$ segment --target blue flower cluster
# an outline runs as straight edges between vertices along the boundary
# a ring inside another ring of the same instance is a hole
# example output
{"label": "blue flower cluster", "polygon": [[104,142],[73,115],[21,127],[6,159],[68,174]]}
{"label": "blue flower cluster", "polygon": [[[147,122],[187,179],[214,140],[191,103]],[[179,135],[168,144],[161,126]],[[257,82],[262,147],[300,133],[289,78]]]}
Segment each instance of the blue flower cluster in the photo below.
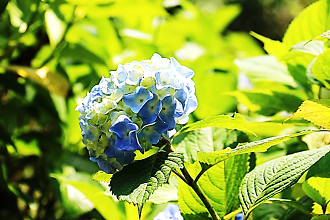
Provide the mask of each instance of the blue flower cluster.
{"label": "blue flower cluster", "polygon": [[153,220],[183,220],[183,218],[180,212],[178,205],[172,204],[168,204],[166,208],[156,216]]}
{"label": "blue flower cluster", "polygon": [[190,69],[181,65],[173,58],[169,59],[163,58],[158,54],[154,54],[150,60],[144,60],[140,62],[135,61],[123,65],[119,65],[117,71],[111,71],[109,78],[102,78],[99,84],[95,85],[76,109],[80,113],[79,122],[84,143],[89,151],[91,160],[98,163],[99,167],[107,173],[114,173],[122,169],[123,165],[131,163],[134,159],[135,155],[134,151],[139,150],[142,152],[149,150],[151,146],[158,143],[162,134],[167,135],[174,132],[176,123],[180,124],[184,124],[189,120],[188,115],[197,108],[194,83],[192,79],[194,72]]}

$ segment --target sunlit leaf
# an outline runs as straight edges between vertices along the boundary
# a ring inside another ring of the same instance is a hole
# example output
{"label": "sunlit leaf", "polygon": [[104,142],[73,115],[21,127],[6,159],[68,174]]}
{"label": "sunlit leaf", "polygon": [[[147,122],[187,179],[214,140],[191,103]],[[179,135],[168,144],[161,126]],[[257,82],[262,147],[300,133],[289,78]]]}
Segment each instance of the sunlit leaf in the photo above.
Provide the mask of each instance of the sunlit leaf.
{"label": "sunlit leaf", "polygon": [[305,9],[292,21],[287,30],[285,34],[283,39],[283,43],[289,48],[296,44],[300,42],[309,40],[321,34],[330,29],[329,22],[329,5],[327,0],[320,0],[310,5]]}
{"label": "sunlit leaf", "polygon": [[237,138],[239,132],[235,131],[229,132],[225,129],[221,128],[204,128],[188,132],[184,139],[180,142],[176,148],[176,151],[183,153],[186,162],[194,163],[197,159],[197,152],[201,151],[206,153],[209,152],[220,150],[229,146],[233,144],[238,141],[238,136]]}
{"label": "sunlit leaf", "polygon": [[304,131],[306,132],[302,132],[294,134],[268,138],[261,140],[248,143],[244,144],[240,144],[235,148],[233,149],[227,148],[223,150],[207,153],[202,152],[198,152],[198,161],[204,165],[202,170],[199,174],[198,176],[201,176],[204,172],[212,167],[217,164],[227,159],[236,155],[254,152],[263,152],[275,145],[279,144],[283,142],[291,139],[291,138],[307,134],[315,132],[316,131]]}
{"label": "sunlit leaf", "polygon": [[[71,188],[74,188],[76,192],[77,190],[85,196],[81,197],[80,201],[86,200],[92,202],[94,206],[105,219],[119,219],[117,220],[124,219],[113,199],[109,196],[104,194],[105,188],[95,181],[90,178],[92,177],[88,174],[79,172],[75,172],[71,167],[64,167],[64,174],[51,174],[51,176],[57,179],[61,183],[65,184]],[[68,193],[72,193],[69,190]],[[109,210],[113,210],[110,213]]]}
{"label": "sunlit leaf", "polygon": [[[223,92],[236,90],[237,86],[237,80],[235,76],[231,72],[218,74],[219,73],[204,73],[206,70],[201,67],[197,67],[195,70],[197,74],[194,76],[194,80],[196,83],[196,94],[198,101],[198,107],[194,113],[198,118],[203,119],[209,116],[226,113],[232,110],[236,103],[235,98],[230,96],[222,95]],[[209,66],[210,59],[206,59],[205,63],[200,60],[198,65],[204,66],[208,64]]]}
{"label": "sunlit leaf", "polygon": [[46,30],[49,38],[50,44],[53,48],[55,48],[59,42],[63,39],[66,27],[67,27],[67,24],[59,18],[57,14],[55,13],[53,9],[49,9],[45,11],[45,16]]}
{"label": "sunlit leaf", "polygon": [[21,77],[28,78],[33,81],[39,84],[47,89],[51,92],[53,92],[61,96],[65,97],[67,96],[70,89],[70,85],[68,81],[68,80],[58,73],[52,72],[46,67],[44,67],[37,69],[32,68],[24,66],[17,66],[12,65],[10,66],[5,67],[5,68],[11,71],[17,72]]}
{"label": "sunlit leaf", "polygon": [[258,34],[254,32],[250,32],[251,35],[264,43],[264,48],[266,52],[270,55],[274,55],[279,61],[288,51],[284,44],[282,42],[275,40],[273,40]]}
{"label": "sunlit leaf", "polygon": [[178,183],[177,178],[176,176],[172,176],[171,178],[170,176],[168,183],[163,184],[162,187],[158,188],[150,197],[149,201],[156,204],[162,204],[170,202],[176,202],[178,199],[178,194],[177,196],[178,190]]}
{"label": "sunlit leaf", "polygon": [[239,103],[243,104],[248,110],[252,112],[256,112],[262,115],[272,115],[277,113],[281,111],[294,112],[302,101],[300,98],[292,94],[288,93],[266,90],[268,89],[255,89],[257,90],[245,91],[239,91],[227,92],[226,94],[235,96],[237,98]]}
{"label": "sunlit leaf", "polygon": [[97,173],[93,175],[92,179],[100,182],[104,182],[109,183],[112,176],[112,174],[108,174],[103,171],[98,171]]}
{"label": "sunlit leaf", "polygon": [[322,146],[330,144],[330,132],[329,132],[323,131],[325,132],[320,132],[309,134],[303,137],[302,140],[303,141],[306,143],[309,149],[314,149],[322,147]]}
{"label": "sunlit leaf", "polygon": [[127,201],[132,203],[138,207],[139,215],[141,215],[143,205],[149,198],[154,191],[168,181],[172,169],[177,168],[183,168],[183,155],[179,153],[171,153],[159,152],[145,159],[137,161],[124,167],[120,172],[115,173],[112,177],[109,185],[112,192],[118,199]]}
{"label": "sunlit leaf", "polygon": [[311,220],[326,220],[330,219],[330,214],[326,214],[328,215],[317,215],[312,217]]}
{"label": "sunlit leaf", "polygon": [[[249,156],[246,154],[244,155],[239,155],[222,162],[218,164],[208,171],[199,179],[198,184],[203,192],[218,214],[221,217],[238,208],[238,200],[237,196],[240,182],[248,170],[248,160]],[[181,212],[185,219],[189,220],[196,219],[208,219],[208,214],[207,210],[200,199],[197,196],[193,190],[186,184],[179,180],[179,189],[178,193],[179,199],[178,199]],[[197,175],[200,169],[198,162],[187,167],[189,173],[193,176]]]}
{"label": "sunlit leaf", "polygon": [[329,130],[330,128],[330,100],[322,99],[318,100],[307,100],[302,103],[299,107],[297,111],[290,117],[285,120],[286,121],[293,118],[299,117],[312,122],[317,125]]}
{"label": "sunlit leaf", "polygon": [[203,128],[210,127],[217,127],[231,129],[235,129],[240,130],[245,132],[249,132],[253,134],[253,132],[249,131],[246,127],[246,123],[245,119],[242,115],[235,113],[233,117],[225,115],[212,116],[203,120],[201,120],[197,122],[189,124],[183,127],[176,135],[180,133],[187,132]]}
{"label": "sunlit leaf", "polygon": [[[29,156],[33,155],[38,156],[42,156],[42,151],[39,149],[38,142],[36,139],[34,139],[28,142],[22,141],[24,140],[17,139],[12,141],[15,147],[17,153],[22,156]],[[10,150],[9,152],[11,152]],[[13,151],[12,153],[14,153]]]}
{"label": "sunlit leaf", "polygon": [[259,56],[245,59],[241,60],[236,58],[235,63],[242,72],[247,75],[252,82],[256,82],[264,80],[268,80],[282,83],[283,84],[292,86],[296,88],[297,85],[292,76],[290,75],[286,66],[278,61],[274,56],[270,55],[265,55],[263,56]]}
{"label": "sunlit leaf", "polygon": [[239,196],[242,208],[245,214],[251,212],[257,205],[288,188],[298,181],[302,174],[327,153],[330,151],[330,144],[321,148],[313,150],[305,151],[282,157],[269,161],[257,167],[245,176],[241,184]]}
{"label": "sunlit leaf", "polygon": [[330,59],[330,50],[325,50],[323,53],[318,56],[312,67],[312,73],[314,77],[318,80],[323,83],[324,86],[328,89],[330,89],[330,69],[329,65]]}
{"label": "sunlit leaf", "polygon": [[314,200],[316,202],[321,205],[324,212],[325,213],[327,205],[329,204],[330,200],[330,191],[328,187],[330,184],[330,173],[323,173],[309,178],[303,183],[302,188],[306,194],[308,196]]}

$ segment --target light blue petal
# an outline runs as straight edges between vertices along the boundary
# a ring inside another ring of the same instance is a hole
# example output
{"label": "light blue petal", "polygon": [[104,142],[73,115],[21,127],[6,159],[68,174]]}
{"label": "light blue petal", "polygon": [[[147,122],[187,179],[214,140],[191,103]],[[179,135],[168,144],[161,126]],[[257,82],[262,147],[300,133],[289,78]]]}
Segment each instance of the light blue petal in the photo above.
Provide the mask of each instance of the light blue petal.
{"label": "light blue petal", "polygon": [[103,94],[99,85],[95,85],[92,89],[90,95],[91,101],[93,101],[102,97],[103,95]]}
{"label": "light blue petal", "polygon": [[164,70],[165,71],[155,73],[156,81],[156,87],[157,89],[161,89],[165,87],[171,87],[175,89],[180,89],[180,84],[179,80],[175,77],[175,72],[172,70],[168,69]]}
{"label": "light blue petal", "polygon": [[194,74],[194,71],[191,69],[187,67],[180,65],[180,64],[175,58],[171,57],[171,59],[170,57],[171,63],[174,69],[176,69],[179,73],[187,78],[192,78]]}
{"label": "light blue petal", "polygon": [[184,114],[187,114],[188,115],[195,110],[196,110],[198,103],[197,104],[197,99],[195,95],[196,94],[192,94],[188,99],[186,103],[186,105],[184,109]]}
{"label": "light blue petal", "polygon": [[102,93],[107,94],[111,94],[113,92],[114,88],[114,84],[112,80],[110,79],[112,78],[104,78],[102,75],[102,78],[99,84],[100,88],[102,92]]}

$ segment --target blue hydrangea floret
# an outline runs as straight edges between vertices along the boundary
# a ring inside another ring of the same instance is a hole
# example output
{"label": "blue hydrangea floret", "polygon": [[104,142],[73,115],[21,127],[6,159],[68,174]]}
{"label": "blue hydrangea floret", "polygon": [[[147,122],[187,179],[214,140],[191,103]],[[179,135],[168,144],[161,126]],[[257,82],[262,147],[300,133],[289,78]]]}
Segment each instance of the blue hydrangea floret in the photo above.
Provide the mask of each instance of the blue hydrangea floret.
{"label": "blue hydrangea floret", "polygon": [[168,204],[166,208],[156,216],[153,220],[183,220],[183,218],[180,212],[179,206],[175,204]]}
{"label": "blue hydrangea floret", "polygon": [[186,124],[189,118],[189,114],[197,108],[197,100],[195,94],[195,85],[192,79],[194,74],[193,70],[181,65],[173,58],[169,59],[163,58],[159,55],[155,53],[151,59],[139,62],[135,61],[123,65],[119,65],[116,71],[110,71],[110,76],[107,78],[103,77],[98,85],[96,85],[91,89],[76,110],[80,112],[79,123],[83,140],[90,154],[90,160],[97,162],[100,168],[107,173],[114,173],[122,169],[123,166],[133,162],[135,157],[135,151],[139,150],[143,153],[159,142],[163,134],[167,137],[171,134],[175,133],[175,128],[176,124]]}

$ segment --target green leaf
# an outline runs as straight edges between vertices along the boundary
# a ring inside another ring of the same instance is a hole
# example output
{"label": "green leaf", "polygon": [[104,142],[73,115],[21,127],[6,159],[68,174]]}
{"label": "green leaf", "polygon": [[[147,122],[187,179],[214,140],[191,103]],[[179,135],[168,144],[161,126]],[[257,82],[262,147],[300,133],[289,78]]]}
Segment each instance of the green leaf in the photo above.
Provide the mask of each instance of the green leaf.
{"label": "green leaf", "polygon": [[259,40],[263,42],[265,51],[270,55],[274,55],[279,61],[288,51],[284,44],[282,42],[275,40],[273,40],[258,34],[254,32],[250,32],[251,35]]}
{"label": "green leaf", "polygon": [[281,192],[298,181],[302,174],[327,153],[330,151],[330,144],[321,148],[313,150],[305,151],[282,157],[269,161],[257,167],[245,176],[241,184],[239,196],[242,209],[247,214],[251,212],[255,207],[264,201]]}
{"label": "green leaf", "polygon": [[112,174],[108,174],[103,171],[98,171],[97,173],[93,175],[92,179],[100,182],[110,182],[110,180],[112,176]]}
{"label": "green leaf", "polygon": [[67,24],[59,18],[58,14],[53,10],[51,9],[47,9],[45,12],[45,16],[46,30],[49,38],[50,44],[54,49],[57,45],[63,38]]}
{"label": "green leaf", "polygon": [[176,176],[172,176],[171,178],[170,176],[168,183],[167,183],[163,185],[154,192],[151,196],[149,200],[150,201],[155,204],[162,204],[170,202],[174,202],[178,200],[178,194],[177,196],[178,188],[178,183],[177,178]]}
{"label": "green leaf", "polygon": [[312,217],[311,220],[329,220],[330,218],[330,214],[326,214],[328,215],[317,215]]}
{"label": "green leaf", "polygon": [[312,73],[314,77],[318,80],[323,83],[324,86],[328,89],[330,89],[330,69],[329,65],[330,59],[330,50],[328,49],[318,56],[316,60],[312,66]]}
{"label": "green leaf", "polygon": [[247,76],[252,82],[256,82],[266,80],[277,82],[294,87],[298,87],[292,76],[290,75],[286,66],[278,61],[274,56],[270,55],[265,55],[244,59],[243,60],[237,59],[234,62],[243,73],[247,75]]}
{"label": "green leaf", "polygon": [[265,151],[272,146],[279,144],[292,138],[295,137],[315,132],[317,131],[303,131],[305,132],[301,132],[289,135],[280,136],[268,138],[244,144],[240,144],[234,149],[227,148],[223,150],[212,152],[210,153],[198,152],[198,161],[207,165],[207,167],[210,167],[227,159],[236,155],[254,152],[263,152]]}
{"label": "green leaf", "polygon": [[311,178],[309,177],[315,176],[319,174],[326,173],[330,173],[330,168],[329,164],[330,158],[330,154],[328,154],[323,157],[316,163],[310,168],[306,176],[306,179]]}
{"label": "green leaf", "polygon": [[[63,174],[51,174],[50,176],[57,179],[61,183],[59,184],[64,184],[62,190],[66,190],[63,193],[67,194],[69,199],[66,204],[68,209],[73,208],[77,209],[81,206],[80,203],[85,204],[83,211],[87,211],[88,206],[84,203],[92,202],[96,210],[106,219],[123,219],[122,214],[118,211],[118,207],[110,196],[105,195],[105,188],[97,182],[92,180],[90,174],[79,172],[75,172],[74,168],[68,167],[64,167],[64,171]],[[76,202],[78,204],[72,204]],[[109,210],[113,210],[110,213]]]}
{"label": "green leaf", "polygon": [[294,112],[303,100],[296,96],[288,93],[277,92],[266,89],[258,89],[250,91],[239,91],[227,92],[226,94],[235,96],[238,100],[238,102],[244,105],[248,110],[252,112],[256,112],[263,115],[273,115],[279,112],[284,110],[290,112]]}
{"label": "green leaf", "polygon": [[[236,104],[235,98],[228,96],[222,94],[223,92],[235,90],[237,84],[237,80],[234,74],[230,73],[231,72],[221,74],[213,73],[203,74],[204,71],[210,71],[204,67],[209,67],[209,63],[212,58],[208,58],[203,62],[199,61],[199,67],[194,68],[196,75],[194,76],[194,80],[196,83],[196,94],[198,101],[198,107],[194,113],[199,118],[203,119],[209,116],[227,113],[231,111]],[[221,84],[221,86],[218,85],[222,82],[227,82]]]}
{"label": "green leaf", "polygon": [[[204,194],[220,217],[222,217],[231,212],[237,209],[239,204],[237,196],[240,183],[244,176],[248,170],[248,161],[249,157],[247,153],[243,155],[238,155],[220,163],[210,169],[202,176],[198,182],[198,184]],[[207,210],[199,198],[189,186],[182,181],[179,181],[178,196],[179,196],[178,203],[183,216],[185,220],[196,219],[207,219],[208,215]],[[194,177],[200,170],[200,166],[198,162],[186,167],[189,173]]]}
{"label": "green leaf", "polygon": [[[60,58],[67,58],[71,59],[75,61],[81,61],[90,63],[105,64],[105,62],[98,56],[91,52],[85,48],[77,44],[67,44],[63,49],[60,54]],[[79,56],[76,55],[79,54]]]}
{"label": "green leaf", "polygon": [[123,168],[120,172],[114,174],[111,179],[110,184],[110,189],[117,198],[121,200],[125,200],[132,203],[138,207],[139,216],[141,214],[143,205],[149,198],[154,191],[168,181],[172,169],[177,168],[183,168],[183,155],[179,153],[171,153],[159,152],[147,158],[128,165]]}
{"label": "green leaf", "polygon": [[33,81],[39,84],[47,89],[51,92],[55,93],[61,96],[65,97],[68,95],[70,88],[70,84],[67,79],[60,74],[55,72],[53,72],[46,66],[42,67],[38,69],[30,68],[32,67],[22,66],[21,66],[12,65],[4,67],[8,70],[16,72],[22,77],[24,78],[28,78]]}
{"label": "green leaf", "polygon": [[284,122],[293,118],[295,118],[299,117],[309,121],[313,123],[326,129],[330,130],[330,119],[329,121],[330,115],[330,100],[326,99],[321,99],[317,100],[307,100],[302,103],[299,107],[297,111],[290,117],[285,120]]}
{"label": "green leaf", "polygon": [[218,127],[230,129],[235,129],[254,134],[253,132],[249,131],[246,127],[246,123],[245,119],[242,115],[235,113],[233,117],[224,115],[212,116],[194,123],[189,124],[183,127],[176,135],[176,136],[180,133],[191,131],[203,128],[210,127]]}
{"label": "green leaf", "polygon": [[290,50],[290,52],[301,52],[309,54],[316,56],[317,56],[324,51],[324,42],[322,41],[316,40],[314,41],[307,44],[306,45],[306,41],[300,42],[294,45]]}
{"label": "green leaf", "polygon": [[[311,213],[313,209],[312,208],[314,201],[305,195],[303,195],[299,199],[298,198],[296,203],[297,205],[291,203],[284,215],[282,217],[283,220],[290,220],[294,219],[305,220],[310,220],[312,216],[313,215],[309,213]],[[295,187],[297,185],[296,183]],[[300,209],[299,207],[300,205]]]}
{"label": "green leaf", "polygon": [[252,215],[253,217],[253,219],[260,220],[270,220],[281,219],[282,215],[285,213],[286,209],[286,208],[284,205],[280,204],[268,204],[264,203],[259,206],[254,210]]}
{"label": "green leaf", "polygon": [[312,4],[306,8],[292,21],[287,30],[285,34],[283,39],[283,43],[289,48],[298,43],[304,41],[309,40],[321,34],[330,29],[329,2],[326,0],[321,0]]}
{"label": "green leaf", "polygon": [[229,132],[225,129],[221,128],[204,128],[188,132],[184,139],[180,142],[176,148],[176,151],[183,153],[186,162],[194,163],[197,159],[197,152],[200,151],[207,153],[208,152],[217,151],[225,148],[237,142],[238,135],[239,131],[235,131]]}
{"label": "green leaf", "polygon": [[330,201],[330,191],[328,187],[329,187],[330,183],[330,173],[324,173],[314,176],[313,176],[308,179],[303,183],[302,188],[306,194],[308,196],[314,200],[316,202],[322,206],[323,212],[324,214],[328,204]]}

